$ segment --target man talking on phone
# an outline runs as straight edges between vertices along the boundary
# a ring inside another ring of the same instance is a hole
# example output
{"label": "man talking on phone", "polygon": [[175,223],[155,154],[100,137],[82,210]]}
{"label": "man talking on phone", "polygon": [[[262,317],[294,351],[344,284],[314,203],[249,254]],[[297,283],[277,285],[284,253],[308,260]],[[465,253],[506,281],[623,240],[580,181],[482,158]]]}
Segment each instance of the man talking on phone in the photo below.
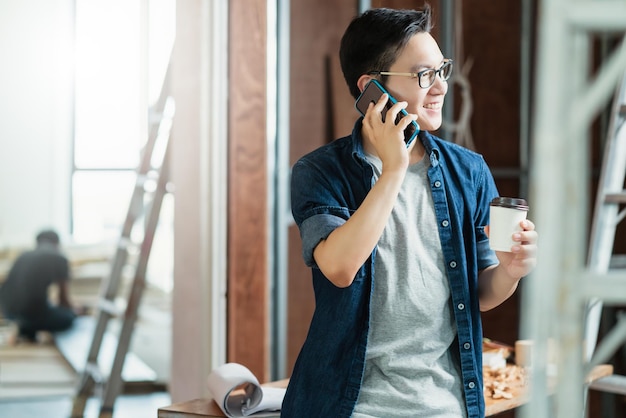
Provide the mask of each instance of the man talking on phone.
{"label": "man talking on phone", "polygon": [[[452,60],[444,56],[431,33],[431,11],[428,5],[422,10],[372,9],[353,19],[343,35],[340,50],[342,71],[352,96],[357,99],[371,80],[376,80],[386,90],[375,103],[368,103],[363,117],[356,121],[352,134],[337,140],[301,158],[293,167],[291,195],[293,215],[301,233],[304,261],[311,267],[316,306],[307,338],[298,357],[283,404],[282,416],[291,418],[346,417],[362,418],[425,417],[483,417],[485,413],[482,378],[482,332],[480,312],[497,307],[514,292],[520,279],[535,267],[537,234],[531,220],[523,221],[511,252],[492,252],[484,226],[488,224],[489,203],[499,192],[482,156],[432,135],[442,124],[442,108],[453,66]],[[406,145],[403,131],[414,121],[421,127],[417,138]],[[385,109],[392,96],[396,103]],[[395,122],[402,109],[407,113]]]}

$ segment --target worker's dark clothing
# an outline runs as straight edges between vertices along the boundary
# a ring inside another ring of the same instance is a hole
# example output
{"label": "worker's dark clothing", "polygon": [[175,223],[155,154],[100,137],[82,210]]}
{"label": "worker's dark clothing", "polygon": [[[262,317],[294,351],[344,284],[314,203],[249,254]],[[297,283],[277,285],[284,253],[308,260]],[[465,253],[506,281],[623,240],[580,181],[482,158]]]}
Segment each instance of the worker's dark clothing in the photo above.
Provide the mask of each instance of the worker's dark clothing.
{"label": "worker's dark clothing", "polygon": [[34,341],[36,331],[42,330],[54,332],[64,330],[70,327],[76,315],[69,307],[53,306],[48,300],[48,289],[51,284],[69,280],[69,264],[67,258],[60,253],[55,246],[43,244],[31,251],[26,252],[19,256],[13,265],[4,284],[0,288],[0,307],[5,317],[14,321],[18,324],[21,336]]}

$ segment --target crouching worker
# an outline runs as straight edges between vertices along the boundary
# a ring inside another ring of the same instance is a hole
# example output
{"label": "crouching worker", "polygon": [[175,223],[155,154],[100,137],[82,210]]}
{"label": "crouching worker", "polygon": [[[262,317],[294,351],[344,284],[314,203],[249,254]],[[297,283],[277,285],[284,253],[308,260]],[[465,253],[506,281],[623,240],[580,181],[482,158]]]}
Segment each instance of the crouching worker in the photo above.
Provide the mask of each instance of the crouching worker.
{"label": "crouching worker", "polygon": [[[4,316],[8,319],[16,322],[19,329],[18,340],[34,342],[38,331],[47,331],[51,332],[62,331],[70,328],[78,312],[74,310],[70,302],[68,285],[70,274],[68,259],[61,253],[59,236],[55,231],[46,230],[39,233],[36,238],[36,248],[20,255],[14,263],[9,272],[6,280],[0,289],[0,307]],[[48,290],[52,284],[58,286],[58,304],[53,304],[48,297]]]}

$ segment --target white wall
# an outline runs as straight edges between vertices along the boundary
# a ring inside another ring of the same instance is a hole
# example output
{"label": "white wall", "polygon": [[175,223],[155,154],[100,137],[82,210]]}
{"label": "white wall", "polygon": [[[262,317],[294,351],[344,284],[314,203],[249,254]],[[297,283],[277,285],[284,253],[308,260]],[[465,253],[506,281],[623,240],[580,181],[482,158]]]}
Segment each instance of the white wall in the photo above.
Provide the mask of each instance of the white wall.
{"label": "white wall", "polygon": [[73,88],[72,83],[72,41],[73,21],[72,0],[0,0],[0,218],[0,249],[15,245],[33,245],[36,232],[42,227],[53,226],[64,236],[69,232],[70,205],[69,190],[71,169],[72,115]]}

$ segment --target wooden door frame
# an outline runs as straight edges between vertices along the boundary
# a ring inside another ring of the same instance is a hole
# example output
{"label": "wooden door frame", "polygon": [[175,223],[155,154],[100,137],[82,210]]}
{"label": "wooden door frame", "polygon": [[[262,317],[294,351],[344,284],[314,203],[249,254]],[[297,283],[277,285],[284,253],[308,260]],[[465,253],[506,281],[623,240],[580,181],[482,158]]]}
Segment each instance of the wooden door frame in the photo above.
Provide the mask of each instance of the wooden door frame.
{"label": "wooden door frame", "polygon": [[269,226],[268,196],[267,77],[267,0],[230,0],[229,5],[229,43],[228,172],[228,361],[239,362],[249,368],[261,382],[269,380],[270,337],[268,236]]}

